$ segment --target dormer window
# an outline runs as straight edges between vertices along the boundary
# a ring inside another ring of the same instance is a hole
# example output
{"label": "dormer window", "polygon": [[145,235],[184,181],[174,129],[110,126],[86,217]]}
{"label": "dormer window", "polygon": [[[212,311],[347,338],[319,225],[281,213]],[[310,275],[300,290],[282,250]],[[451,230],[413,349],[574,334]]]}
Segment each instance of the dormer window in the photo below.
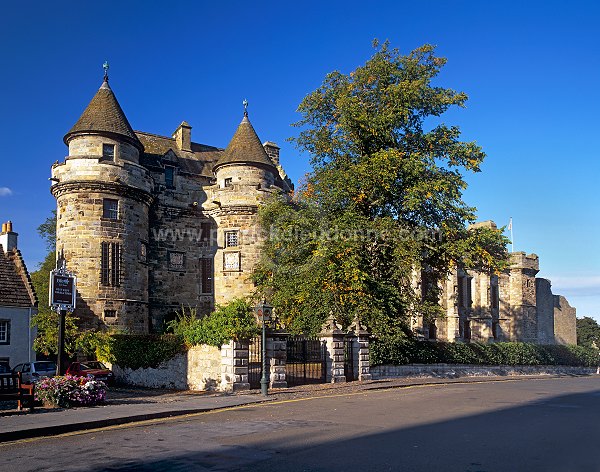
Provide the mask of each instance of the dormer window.
{"label": "dormer window", "polygon": [[165,184],[167,189],[173,189],[175,188],[174,181],[175,168],[170,166],[165,166]]}
{"label": "dormer window", "polygon": [[225,178],[224,183],[224,187],[231,187],[233,185],[232,178]]}
{"label": "dormer window", "polygon": [[102,155],[102,159],[105,160],[114,161],[115,155],[115,145],[113,144],[103,144]]}

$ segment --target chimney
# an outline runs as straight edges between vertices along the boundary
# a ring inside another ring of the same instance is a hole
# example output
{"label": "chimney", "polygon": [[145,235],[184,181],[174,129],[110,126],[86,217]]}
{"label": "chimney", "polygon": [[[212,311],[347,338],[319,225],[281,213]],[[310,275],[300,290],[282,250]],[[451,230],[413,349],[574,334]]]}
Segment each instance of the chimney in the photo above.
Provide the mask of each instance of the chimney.
{"label": "chimney", "polygon": [[279,155],[280,149],[275,142],[266,141],[263,145],[264,148],[267,154],[271,160],[276,166],[280,166]]}
{"label": "chimney", "polygon": [[5,253],[7,253],[17,248],[17,240],[18,234],[12,231],[13,228],[11,220],[7,222],[2,224],[2,231],[0,234],[0,243]]}
{"label": "chimney", "polygon": [[179,126],[172,136],[175,139],[178,149],[184,151],[191,151],[191,126],[184,120]]}

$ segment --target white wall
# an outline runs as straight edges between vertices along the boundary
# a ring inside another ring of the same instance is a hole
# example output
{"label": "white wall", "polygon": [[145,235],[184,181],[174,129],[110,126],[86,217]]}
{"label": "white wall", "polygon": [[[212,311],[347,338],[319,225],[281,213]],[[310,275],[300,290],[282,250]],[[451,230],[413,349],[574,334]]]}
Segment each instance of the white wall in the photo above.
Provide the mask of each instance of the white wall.
{"label": "white wall", "polygon": [[0,344],[0,358],[4,359],[8,358],[11,367],[21,363],[35,360],[35,354],[32,347],[36,330],[30,327],[30,320],[34,310],[29,308],[7,307],[0,306],[0,320],[10,320],[10,344]]}

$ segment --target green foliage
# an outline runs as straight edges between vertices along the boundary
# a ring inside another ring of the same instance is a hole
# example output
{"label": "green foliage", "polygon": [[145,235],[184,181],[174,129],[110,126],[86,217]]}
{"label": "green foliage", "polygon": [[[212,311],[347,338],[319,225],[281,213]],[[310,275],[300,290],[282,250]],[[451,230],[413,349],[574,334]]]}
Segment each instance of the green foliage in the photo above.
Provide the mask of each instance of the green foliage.
{"label": "green foliage", "polygon": [[223,306],[218,306],[214,312],[204,317],[198,317],[196,308],[183,308],[177,315],[176,319],[168,323],[168,329],[178,336],[182,337],[189,346],[204,344],[220,346],[232,340],[248,339],[258,334],[259,328],[253,313],[253,308],[247,300],[238,298]]}
{"label": "green foliage", "polygon": [[589,317],[585,317],[580,319],[578,318],[576,322],[577,324],[577,342],[579,346],[590,347],[595,343],[596,347],[600,349],[600,325],[593,318]]}
{"label": "green foliage", "polygon": [[46,245],[48,252],[54,252],[56,248],[56,233],[57,217],[56,210],[52,210],[52,215],[45,220],[44,223],[40,224],[37,229],[38,234],[45,240]]}
{"label": "green foliage", "polygon": [[124,333],[112,332],[101,330],[85,330],[79,334],[76,340],[76,349],[86,355],[94,356],[98,359],[105,360],[109,357],[114,339],[113,335],[118,334],[126,334]]}
{"label": "green foliage", "polygon": [[506,342],[487,344],[467,343],[422,342],[409,339],[401,339],[394,341],[386,340],[374,340],[371,344],[370,356],[373,365],[389,364],[400,365],[415,363],[422,364],[441,363],[458,364],[493,365],[563,365],[592,367],[598,365],[598,355],[596,350],[579,346],[567,345],[539,345],[527,343]]}
{"label": "green foliage", "polygon": [[155,368],[161,363],[169,360],[177,355],[186,351],[185,345],[181,337],[172,334],[156,335],[146,335],[112,334],[110,342],[103,345],[103,349],[99,353],[98,358],[103,361],[116,364],[123,368],[137,369],[150,367]]}
{"label": "green foliage", "polygon": [[[38,300],[38,312],[32,319],[32,326],[37,327],[37,334],[34,343],[34,351],[46,354],[56,354],[58,350],[57,340],[58,336],[58,314],[49,308],[49,281],[50,271],[56,268],[55,242],[56,238],[56,211],[53,211],[53,215],[37,228],[38,233],[45,241],[49,252],[44,260],[39,266],[37,270],[31,273],[31,278]],[[76,324],[77,318],[67,313],[66,322],[65,347],[68,354],[73,355],[76,350],[76,339],[79,333]]]}
{"label": "green foliage", "polygon": [[[50,310],[45,310],[39,312],[32,317],[32,326],[37,326],[37,334],[33,344],[34,350],[46,355],[58,353],[58,330],[59,314]],[[67,314],[65,321],[65,351],[69,357],[73,356],[77,350],[77,339],[80,333],[76,324],[77,318],[71,315]]]}
{"label": "green foliage", "polygon": [[[475,143],[460,141],[460,129],[439,122],[439,118],[448,108],[464,106],[467,96],[463,93],[431,84],[446,61],[435,56],[433,46],[425,45],[404,56],[384,42],[367,63],[347,75],[336,71],[327,75],[321,87],[305,97],[298,109],[303,118],[295,125],[302,130],[293,142],[310,156],[312,168],[292,202],[276,198],[259,211],[263,226],[271,229],[271,236],[265,245],[261,262],[254,275],[258,290],[277,307],[279,315],[290,330],[315,333],[331,311],[345,326],[357,315],[378,335],[402,336],[407,312],[417,311],[431,318],[440,315],[436,300],[436,280],[442,279],[455,264],[483,271],[500,271],[507,266],[506,240],[499,231],[488,228],[466,229],[475,219],[475,210],[462,200],[462,193],[467,186],[462,173],[478,172],[485,155]],[[416,295],[410,285],[414,269],[425,269],[432,277],[427,293]]]}

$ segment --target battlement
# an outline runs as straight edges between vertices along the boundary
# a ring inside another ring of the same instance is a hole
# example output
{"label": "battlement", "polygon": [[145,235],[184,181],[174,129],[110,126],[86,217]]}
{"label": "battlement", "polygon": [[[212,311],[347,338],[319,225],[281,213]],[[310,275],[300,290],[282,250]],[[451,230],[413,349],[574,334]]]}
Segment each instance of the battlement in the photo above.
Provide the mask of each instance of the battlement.
{"label": "battlement", "polygon": [[520,269],[526,269],[533,270],[537,272],[539,271],[539,257],[535,254],[530,254],[528,255],[524,252],[514,252],[510,254],[511,270]]}
{"label": "battlement", "polygon": [[496,230],[498,228],[497,227],[496,223],[492,220],[487,220],[485,221],[477,222],[472,224],[468,226],[469,231],[470,230],[478,228],[487,228]]}

